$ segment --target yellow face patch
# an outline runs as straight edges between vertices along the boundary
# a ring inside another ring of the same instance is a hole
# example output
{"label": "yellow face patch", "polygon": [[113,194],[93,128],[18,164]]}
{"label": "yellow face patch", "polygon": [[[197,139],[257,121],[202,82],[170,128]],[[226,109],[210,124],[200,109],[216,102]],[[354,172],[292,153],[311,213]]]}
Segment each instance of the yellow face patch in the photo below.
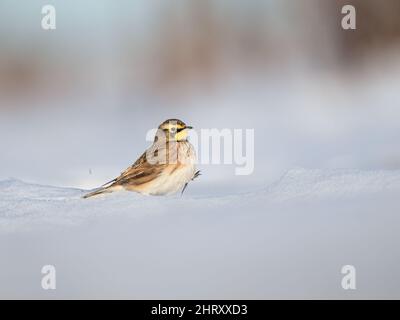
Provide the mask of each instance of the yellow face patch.
{"label": "yellow face patch", "polygon": [[184,140],[186,139],[188,135],[188,130],[186,129],[184,129],[180,131],[175,134],[175,140],[178,141]]}

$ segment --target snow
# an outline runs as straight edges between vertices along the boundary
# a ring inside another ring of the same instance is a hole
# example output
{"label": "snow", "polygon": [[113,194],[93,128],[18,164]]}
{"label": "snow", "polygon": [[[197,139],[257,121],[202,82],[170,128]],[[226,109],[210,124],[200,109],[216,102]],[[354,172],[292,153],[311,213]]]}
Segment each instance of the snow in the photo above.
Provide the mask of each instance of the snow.
{"label": "snow", "polygon": [[286,174],[275,184],[269,188],[269,193],[280,199],[288,199],[296,197],[307,198],[311,199],[319,197],[344,197],[349,196],[383,192],[386,190],[396,190],[400,188],[400,171],[390,171],[386,170],[376,171],[365,171],[350,169],[310,170],[300,169],[291,170]]}
{"label": "snow", "polygon": [[81,198],[88,190],[47,186],[26,183],[15,179],[0,181],[0,231],[7,232],[40,226],[57,225],[79,225],[93,217],[112,215],[120,215],[132,218],[152,215],[163,207],[185,207],[203,210],[212,204],[216,213],[223,210],[227,203],[238,206],[246,199],[253,205],[287,201],[324,199],[337,198],[341,199],[359,195],[379,194],[396,190],[400,192],[400,171],[363,171],[347,169],[325,170],[310,170],[299,168],[290,170],[277,181],[264,189],[248,193],[215,197],[211,196],[194,197],[177,195],[170,197],[149,197],[125,191],[86,200]]}
{"label": "snow", "polygon": [[[374,81],[361,81],[359,89],[343,79],[336,81],[317,77],[315,81],[292,78],[290,83],[265,79],[259,87],[254,81],[230,85],[213,95],[192,97],[180,103],[157,107],[153,101],[139,101],[132,97],[119,106],[115,99],[86,98],[60,103],[57,108],[38,108],[29,113],[5,113],[0,119],[1,149],[0,184],[0,298],[209,298],[400,298],[399,243],[399,138],[398,78],[385,81],[385,91]],[[147,131],[161,121],[175,116],[198,128],[255,128],[255,172],[248,176],[234,176],[234,165],[198,165],[203,175],[191,183],[183,196],[150,197],[124,192],[97,199],[80,199],[84,192],[112,179],[133,162],[149,144],[144,138]],[[53,264],[57,270],[57,291],[45,291],[40,287],[42,265]],[[357,269],[357,291],[344,291],[341,286],[341,267],[350,264]],[[243,117],[243,105],[250,111]],[[11,175],[22,180],[5,179]],[[143,120],[132,125],[138,117]]]}
{"label": "snow", "polygon": [[[184,196],[158,197],[144,196],[127,191],[91,199],[82,199],[85,190],[38,185],[12,179],[0,181],[0,249],[2,265],[0,297],[45,298],[299,298],[400,298],[400,272],[398,267],[400,170],[369,171],[346,169],[312,169],[296,168],[289,171],[275,182],[253,191],[223,195],[195,195],[189,190]],[[57,291],[45,291],[40,288],[41,266],[52,263],[57,268]],[[353,264],[358,272],[357,290],[351,292],[341,289],[341,266]]]}

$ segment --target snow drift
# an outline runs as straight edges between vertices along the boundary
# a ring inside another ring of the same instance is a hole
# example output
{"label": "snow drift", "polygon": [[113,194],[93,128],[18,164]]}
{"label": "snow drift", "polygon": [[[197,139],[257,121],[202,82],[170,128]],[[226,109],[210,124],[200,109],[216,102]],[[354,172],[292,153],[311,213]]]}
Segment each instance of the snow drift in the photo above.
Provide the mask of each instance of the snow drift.
{"label": "snow drift", "polygon": [[[36,185],[12,179],[0,182],[0,250],[2,265],[0,297],[73,298],[328,298],[400,297],[399,245],[400,171],[312,170],[294,169],[270,186],[251,192],[216,197],[202,196],[145,197],[134,193],[124,192],[93,199],[82,199],[85,190]],[[57,269],[58,289],[50,293],[40,288],[40,268],[45,264],[54,264]],[[342,265],[353,264],[358,272],[358,290],[351,292],[344,291],[340,286]]]}
{"label": "snow drift", "polygon": [[211,204],[214,210],[222,210],[227,203],[231,205],[240,205],[245,198],[252,204],[262,203],[266,205],[275,201],[292,201],[300,199],[339,198],[361,195],[376,194],[400,190],[400,171],[368,171],[364,172],[355,170],[318,170],[292,169],[279,180],[262,191],[217,197],[206,197],[176,196],[164,198],[160,197],[149,197],[130,192],[123,192],[85,200],[81,198],[87,191],[78,189],[47,186],[25,183],[15,179],[11,179],[0,182],[0,230],[7,232],[19,227],[31,227],[43,224],[79,224],[90,218],[111,215],[125,215],[130,218],[139,217],[157,212],[163,207],[178,206],[192,206],[197,209],[207,209]]}

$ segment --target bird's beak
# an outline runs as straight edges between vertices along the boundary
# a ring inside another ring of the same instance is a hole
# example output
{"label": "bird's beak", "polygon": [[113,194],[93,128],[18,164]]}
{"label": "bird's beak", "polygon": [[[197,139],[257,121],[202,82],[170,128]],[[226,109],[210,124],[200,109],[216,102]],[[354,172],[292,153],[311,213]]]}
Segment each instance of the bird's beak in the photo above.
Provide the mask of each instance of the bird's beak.
{"label": "bird's beak", "polygon": [[185,129],[193,129],[193,127],[191,126],[186,126]]}

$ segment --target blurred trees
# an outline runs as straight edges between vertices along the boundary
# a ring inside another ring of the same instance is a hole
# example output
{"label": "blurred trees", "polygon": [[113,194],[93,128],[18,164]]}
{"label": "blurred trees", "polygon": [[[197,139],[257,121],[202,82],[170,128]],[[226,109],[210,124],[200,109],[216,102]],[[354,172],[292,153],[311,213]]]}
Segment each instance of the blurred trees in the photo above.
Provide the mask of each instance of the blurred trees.
{"label": "blurred trees", "polygon": [[[18,24],[21,17],[18,10],[13,11],[15,16],[10,15],[4,2],[0,14],[0,95],[58,94],[74,91],[82,93],[101,91],[112,85],[123,91],[132,92],[132,88],[159,93],[175,91],[179,94],[183,92],[182,88],[201,83],[208,85],[224,83],[227,69],[242,72],[272,67],[279,68],[305,64],[312,68],[331,67],[336,69],[362,57],[367,59],[380,51],[392,50],[398,46],[400,34],[400,0],[394,0],[346,0],[256,1],[222,0],[148,1],[114,3],[103,1],[104,10],[93,11],[91,6],[97,6],[95,1],[86,8],[87,14],[81,21],[75,17],[79,12],[70,8],[66,3],[55,5],[60,15],[57,31],[50,35],[33,26],[40,23],[40,14],[31,15],[31,11],[38,9],[33,4],[18,8],[39,20],[22,28],[10,28],[10,23]],[[357,9],[357,31],[345,31],[341,29],[341,6],[352,3]],[[99,18],[95,14],[105,14]],[[141,13],[133,18],[135,12]]]}

